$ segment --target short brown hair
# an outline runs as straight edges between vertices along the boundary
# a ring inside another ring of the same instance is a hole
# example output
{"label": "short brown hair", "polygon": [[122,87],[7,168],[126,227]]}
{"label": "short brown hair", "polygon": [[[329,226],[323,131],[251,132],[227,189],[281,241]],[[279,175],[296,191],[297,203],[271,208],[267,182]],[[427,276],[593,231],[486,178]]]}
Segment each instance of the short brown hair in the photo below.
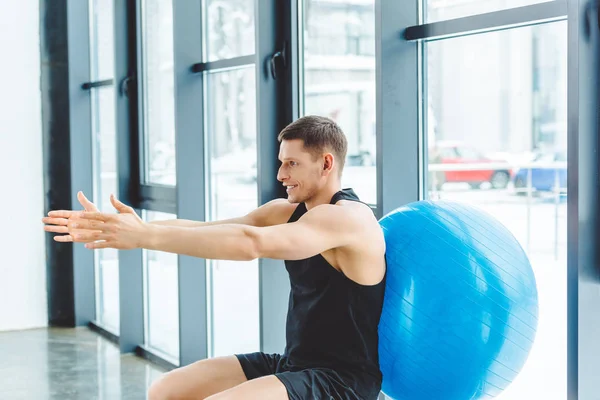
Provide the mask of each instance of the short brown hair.
{"label": "short brown hair", "polygon": [[325,117],[310,115],[298,119],[290,124],[282,130],[278,136],[278,141],[299,139],[303,141],[304,148],[316,158],[327,151],[331,151],[334,155],[338,164],[340,176],[343,169],[346,157],[347,149],[347,139],[341,128],[332,120]]}

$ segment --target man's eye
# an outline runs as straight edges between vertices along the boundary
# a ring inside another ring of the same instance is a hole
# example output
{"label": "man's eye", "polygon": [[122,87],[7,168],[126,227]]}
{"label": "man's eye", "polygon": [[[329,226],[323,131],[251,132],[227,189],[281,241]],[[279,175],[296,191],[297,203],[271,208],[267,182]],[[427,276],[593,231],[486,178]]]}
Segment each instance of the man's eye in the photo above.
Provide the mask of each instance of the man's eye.
{"label": "man's eye", "polygon": [[290,162],[290,166],[295,166],[298,164],[296,162],[292,161]]}

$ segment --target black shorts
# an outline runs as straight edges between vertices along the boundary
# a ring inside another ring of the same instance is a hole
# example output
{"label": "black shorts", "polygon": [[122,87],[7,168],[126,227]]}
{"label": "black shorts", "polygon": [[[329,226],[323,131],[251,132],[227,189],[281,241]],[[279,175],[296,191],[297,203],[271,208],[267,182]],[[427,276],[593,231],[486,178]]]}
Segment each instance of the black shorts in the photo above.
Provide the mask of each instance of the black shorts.
{"label": "black shorts", "polygon": [[379,392],[375,385],[369,385],[369,390],[361,390],[356,387],[358,381],[347,376],[343,377],[334,370],[327,368],[300,368],[290,365],[284,356],[277,354],[267,354],[260,352],[245,354],[236,354],[247,379],[250,380],[270,375],[276,376],[286,388],[290,400],[376,400]]}

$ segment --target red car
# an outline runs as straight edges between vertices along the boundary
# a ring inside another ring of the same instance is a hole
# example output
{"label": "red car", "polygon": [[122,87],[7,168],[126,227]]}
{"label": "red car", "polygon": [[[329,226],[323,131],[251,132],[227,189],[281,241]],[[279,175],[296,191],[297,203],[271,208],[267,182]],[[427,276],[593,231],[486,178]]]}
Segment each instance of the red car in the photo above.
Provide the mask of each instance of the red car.
{"label": "red car", "polygon": [[[430,187],[435,187],[439,190],[444,183],[451,182],[467,183],[474,188],[479,188],[482,183],[489,182],[492,187],[496,189],[502,189],[507,187],[512,175],[511,171],[504,161],[492,160],[481,155],[478,151],[455,142],[439,142],[429,149],[429,163],[432,170],[429,175],[430,183]],[[456,170],[452,170],[450,164],[456,164]],[[490,168],[486,168],[480,164],[490,164]],[[435,171],[436,166],[442,170]]]}

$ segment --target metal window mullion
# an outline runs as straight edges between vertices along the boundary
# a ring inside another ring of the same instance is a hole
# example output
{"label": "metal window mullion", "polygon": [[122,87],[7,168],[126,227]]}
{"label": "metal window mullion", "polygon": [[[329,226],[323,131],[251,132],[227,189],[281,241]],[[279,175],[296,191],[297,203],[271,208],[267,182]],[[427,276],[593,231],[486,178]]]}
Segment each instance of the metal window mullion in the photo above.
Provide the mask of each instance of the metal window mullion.
{"label": "metal window mullion", "polygon": [[150,184],[141,184],[139,187],[139,201],[136,206],[141,209],[174,214],[177,214],[177,188],[173,186]]}
{"label": "metal window mullion", "polygon": [[[90,81],[89,2],[83,2],[76,0],[68,0],[67,5],[68,55],[69,95],[71,186],[71,206],[76,209],[78,204],[77,193],[80,190],[91,195],[93,191],[92,138],[92,114],[90,93],[81,89],[81,82]],[[95,275],[94,254],[80,245],[74,245],[72,249],[73,253],[73,282],[75,325],[86,325],[96,318],[95,287]]]}
{"label": "metal window mullion", "polygon": [[137,112],[136,116],[138,127],[138,134],[137,151],[138,149],[137,166],[139,169],[139,175],[138,179],[140,183],[147,182],[148,178],[148,138],[147,103],[147,78],[148,76],[147,65],[144,54],[146,45],[145,36],[145,21],[143,4],[145,0],[136,0],[135,33],[136,38],[135,45],[135,52],[137,61],[134,67],[136,72],[137,82],[136,88],[137,100]]}
{"label": "metal window mullion", "polygon": [[600,6],[597,1],[569,0],[568,39],[568,157],[567,242],[567,396],[569,400],[590,399],[598,396],[597,372],[600,366],[600,343],[597,338],[600,327],[600,314],[597,307],[600,302],[600,252],[597,248],[600,240],[600,209],[597,204],[600,199],[600,184],[598,180],[600,142],[599,138],[600,124],[598,113],[600,106],[600,77],[598,73],[600,66]]}
{"label": "metal window mullion", "polygon": [[395,0],[376,0],[375,12],[376,24],[376,97],[377,188],[378,218],[398,207],[419,199],[419,174],[422,149],[419,146],[420,129],[418,99],[419,95],[418,44],[401,40],[399,33],[404,27],[416,24],[418,20],[417,1],[403,2]]}
{"label": "metal window mullion", "polygon": [[[114,11],[115,81],[120,83],[115,92],[115,116],[117,143],[118,194],[122,201],[137,207],[137,194],[139,182],[139,170],[137,164],[138,155],[137,143],[138,139],[137,106],[137,94],[129,85],[125,86],[124,82],[136,82],[131,80],[135,75],[137,59],[136,38],[136,2],[125,2],[115,1]],[[143,253],[141,249],[124,251],[120,249],[118,257],[119,262],[120,324],[119,345],[122,353],[131,353],[144,341],[144,307],[143,284]],[[142,210],[137,209],[138,214]],[[127,89],[126,94],[123,89]]]}
{"label": "metal window mullion", "polygon": [[167,202],[155,201],[148,199],[141,199],[138,204],[138,208],[139,210],[156,212],[172,214],[177,214],[176,204]]}
{"label": "metal window mullion", "polygon": [[567,19],[567,3],[563,0],[556,0],[520,7],[480,14],[448,20],[418,25],[414,24],[409,25],[403,32],[402,37],[407,41],[422,40],[436,40],[495,31],[563,20]]}
{"label": "metal window mullion", "polygon": [[[203,9],[201,0],[173,1],[174,51],[174,76],[176,151],[176,209],[178,218],[205,221],[206,201],[205,168],[203,86],[206,74],[194,74],[190,68],[196,61],[202,59]],[[208,357],[207,284],[206,270],[207,262],[203,259],[180,255],[178,261],[180,366],[184,366]]]}
{"label": "metal window mullion", "polygon": [[[293,20],[297,15],[293,5],[297,6],[297,1],[257,0],[255,4],[256,82],[256,96],[258,167],[257,171],[259,204],[263,204],[273,199],[283,196],[282,186],[276,180],[278,165],[277,157],[278,149],[277,135],[281,129],[292,121],[297,112],[297,101],[293,99],[294,87],[298,83],[296,71],[293,67],[297,50],[289,45],[296,43],[292,37],[297,34]],[[260,350],[269,353],[282,353],[285,346],[285,325],[289,292],[289,280],[282,261],[262,258],[259,262],[259,286]],[[277,77],[275,81],[268,69],[262,67],[269,64],[271,56],[283,48],[285,42],[287,50],[287,69],[278,62]]]}

